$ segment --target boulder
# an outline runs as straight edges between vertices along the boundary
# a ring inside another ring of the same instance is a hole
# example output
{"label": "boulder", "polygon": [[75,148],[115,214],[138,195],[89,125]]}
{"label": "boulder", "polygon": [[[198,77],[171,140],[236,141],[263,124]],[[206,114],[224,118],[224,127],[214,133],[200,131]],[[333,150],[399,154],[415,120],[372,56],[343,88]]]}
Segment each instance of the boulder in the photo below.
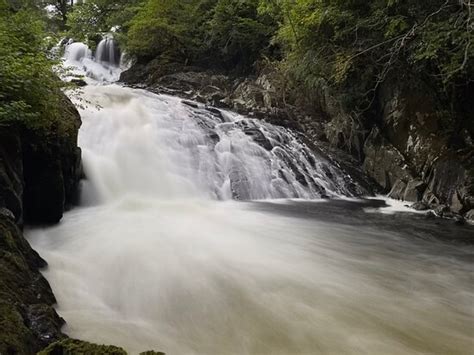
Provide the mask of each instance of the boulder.
{"label": "boulder", "polygon": [[[363,164],[363,168],[367,174],[373,178],[383,189],[385,192],[389,192],[394,186],[396,181],[408,181],[413,179],[406,162],[404,158],[397,149],[386,140],[382,135],[379,129],[376,127],[373,128],[364,145],[364,152],[365,158]],[[401,195],[393,198],[403,198],[403,192],[400,191]]]}
{"label": "boulder", "polygon": [[448,205],[440,205],[432,211],[436,214],[436,216],[444,218],[454,218],[455,216],[455,214],[453,213]]}
{"label": "boulder", "polygon": [[404,201],[417,202],[422,200],[423,196],[423,194],[427,186],[427,184],[421,180],[417,179],[408,182],[404,193],[402,198]]}
{"label": "boulder", "polygon": [[416,202],[410,206],[412,208],[418,211],[425,211],[430,209],[429,205],[421,201],[417,202]]}
{"label": "boulder", "polygon": [[467,221],[474,224],[474,209],[472,209],[468,211],[464,216]]}

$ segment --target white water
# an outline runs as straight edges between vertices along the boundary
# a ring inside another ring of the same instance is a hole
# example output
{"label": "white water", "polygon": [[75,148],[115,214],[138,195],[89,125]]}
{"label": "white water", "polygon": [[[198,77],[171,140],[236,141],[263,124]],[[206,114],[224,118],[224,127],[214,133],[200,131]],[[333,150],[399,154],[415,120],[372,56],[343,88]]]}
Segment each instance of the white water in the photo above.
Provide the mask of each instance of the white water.
{"label": "white water", "polygon": [[96,54],[96,59],[99,63],[104,64],[109,64],[117,66],[120,64],[120,54],[117,48],[117,44],[113,38],[109,36],[107,36],[100,41],[97,47]]}
{"label": "white water", "polygon": [[[473,300],[472,265],[465,259],[472,255],[472,249],[433,241],[421,241],[404,237],[393,231],[331,223],[259,211],[255,203],[232,201],[231,197],[259,199],[283,197],[317,198],[321,195],[351,194],[346,188],[347,177],[322,158],[310,154],[291,132],[229,113],[220,118],[209,111],[184,105],[179,99],[111,85],[86,87],[82,96],[90,104],[80,111],[83,119],[80,139],[88,181],[84,184],[82,206],[68,213],[59,226],[29,231],[29,240],[51,266],[45,272],[58,300],[58,311],[67,321],[66,331],[70,336],[95,342],[121,345],[134,354],[151,348],[171,354],[452,354],[472,353]],[[273,147],[270,151],[256,143],[256,130],[260,131]]]}
{"label": "white water", "polygon": [[[106,57],[102,54],[106,47],[110,52],[115,53],[113,48],[113,43],[111,42],[107,45],[101,41],[95,57],[88,46],[80,42],[70,42],[65,46],[64,61],[63,65],[65,69],[67,69],[65,80],[72,76],[84,77],[89,84],[107,83],[116,81],[120,78],[121,69],[116,61],[115,57],[112,57],[112,61],[108,61],[109,56]],[[102,52],[98,52],[100,48]]]}

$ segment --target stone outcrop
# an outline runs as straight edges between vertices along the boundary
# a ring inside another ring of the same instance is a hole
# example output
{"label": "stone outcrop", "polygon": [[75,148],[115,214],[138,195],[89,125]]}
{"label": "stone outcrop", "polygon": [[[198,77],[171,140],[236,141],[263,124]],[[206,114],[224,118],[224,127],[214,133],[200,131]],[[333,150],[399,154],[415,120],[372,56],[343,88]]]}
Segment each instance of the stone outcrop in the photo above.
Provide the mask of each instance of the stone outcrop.
{"label": "stone outcrop", "polygon": [[[464,214],[471,209],[474,195],[474,147],[472,139],[473,130],[471,125],[458,114],[448,111],[438,102],[428,86],[418,82],[413,78],[410,86],[395,82],[391,82],[383,86],[379,97],[380,109],[377,124],[379,128],[373,128],[382,132],[385,144],[372,139],[370,134],[364,145],[365,158],[364,165],[377,165],[376,174],[389,174],[394,175],[391,182],[384,187],[392,197],[412,202],[422,202],[433,208],[439,205],[447,205],[453,213]],[[385,155],[387,151],[399,153],[397,163],[387,161],[383,164],[375,164],[378,152]]]}
{"label": "stone outcrop", "polygon": [[63,95],[63,117],[56,127],[43,127],[27,126],[21,123],[0,124],[0,354],[34,354],[52,342],[65,338],[61,331],[64,320],[58,316],[53,306],[56,301],[48,282],[38,270],[47,264],[31,247],[23,236],[22,227],[24,223],[58,223],[66,207],[73,203],[81,173],[80,151],[77,147],[77,134],[81,122],[79,114],[71,102]]}
{"label": "stone outcrop", "polygon": [[74,202],[76,197],[78,184],[81,174],[81,152],[77,145],[77,135],[81,122],[79,114],[71,102],[64,96],[63,117],[63,122],[56,127],[36,128],[14,123],[0,126],[0,208],[5,208],[11,211],[20,225],[24,222],[33,223],[57,223],[61,218],[64,210]]}
{"label": "stone outcrop", "polygon": [[47,133],[24,129],[21,133],[23,164],[24,192],[23,199],[25,220],[30,223],[57,223],[62,217],[63,211],[75,202],[78,188],[78,183],[81,176],[81,152],[77,145],[77,135],[81,122],[79,114],[74,106],[68,99],[64,99],[63,116],[68,122],[62,127],[54,127]]}

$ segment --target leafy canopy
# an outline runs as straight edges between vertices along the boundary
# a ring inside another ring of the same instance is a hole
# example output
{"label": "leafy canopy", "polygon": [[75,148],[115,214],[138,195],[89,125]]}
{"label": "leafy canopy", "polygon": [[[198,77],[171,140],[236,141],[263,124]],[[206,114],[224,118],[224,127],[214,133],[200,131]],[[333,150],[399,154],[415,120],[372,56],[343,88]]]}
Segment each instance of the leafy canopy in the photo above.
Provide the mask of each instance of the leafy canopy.
{"label": "leafy canopy", "polygon": [[39,13],[33,8],[13,8],[6,0],[0,0],[0,123],[16,121],[21,121],[27,124],[40,126],[59,118],[58,110],[60,97],[59,90],[61,83],[52,71],[53,60],[49,57],[45,39],[45,25]]}

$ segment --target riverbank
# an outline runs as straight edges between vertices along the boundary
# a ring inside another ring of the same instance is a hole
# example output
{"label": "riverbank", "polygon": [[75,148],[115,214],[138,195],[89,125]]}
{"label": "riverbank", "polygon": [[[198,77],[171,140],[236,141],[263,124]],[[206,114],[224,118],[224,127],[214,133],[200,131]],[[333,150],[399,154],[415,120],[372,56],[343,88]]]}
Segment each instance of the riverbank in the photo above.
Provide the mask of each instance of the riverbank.
{"label": "riverbank", "polygon": [[13,353],[26,354],[35,353],[50,343],[64,337],[61,331],[64,321],[56,312],[53,307],[56,301],[48,282],[40,273],[40,269],[45,268],[47,264],[30,246],[23,236],[23,227],[26,223],[39,225],[57,223],[62,217],[64,211],[76,202],[81,171],[81,153],[77,145],[77,136],[81,121],[79,114],[66,95],[62,94],[61,101],[63,105],[61,109],[62,117],[53,127],[28,125],[20,121],[0,125],[0,289],[1,301],[0,322],[2,330],[0,334],[0,353],[9,354]]}

